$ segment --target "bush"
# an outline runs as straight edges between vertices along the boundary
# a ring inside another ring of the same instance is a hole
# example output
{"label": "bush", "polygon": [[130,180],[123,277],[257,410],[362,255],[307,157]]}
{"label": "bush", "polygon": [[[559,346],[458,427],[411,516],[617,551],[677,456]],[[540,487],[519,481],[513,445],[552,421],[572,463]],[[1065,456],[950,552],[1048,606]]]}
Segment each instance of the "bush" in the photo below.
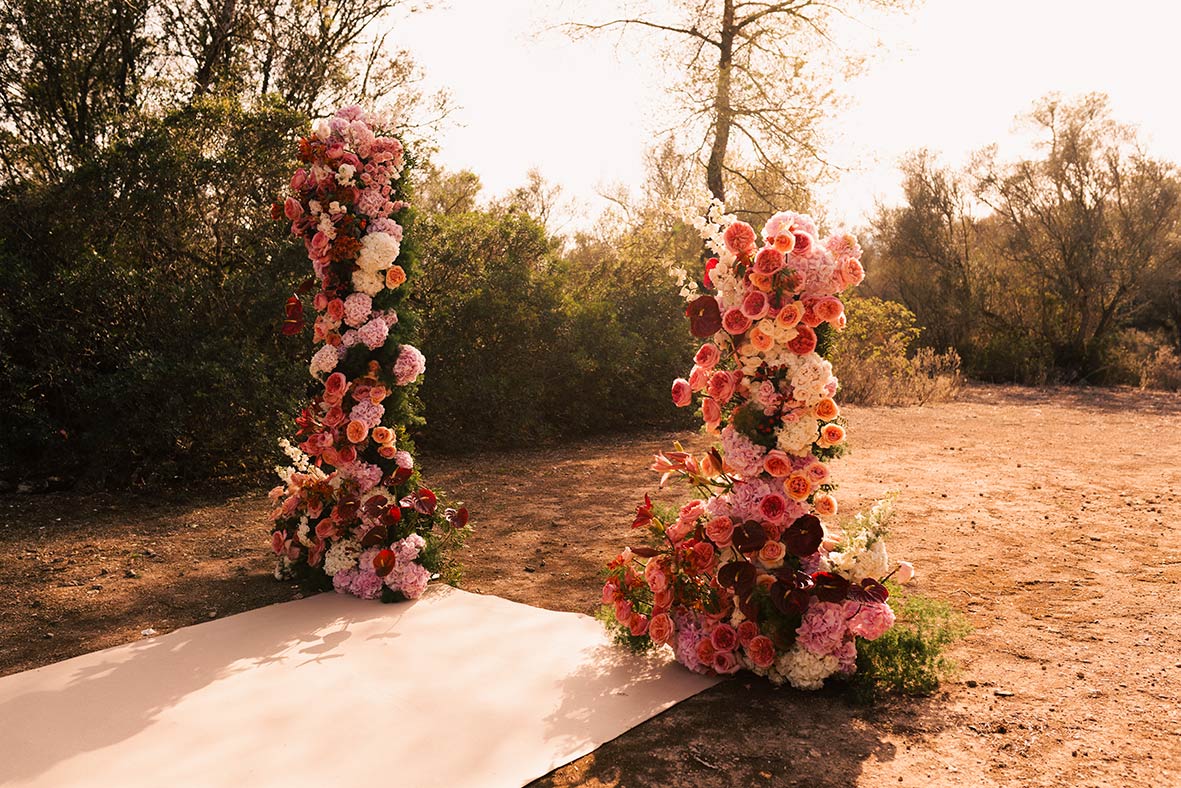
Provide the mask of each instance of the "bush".
{"label": "bush", "polygon": [[914,315],[902,304],[877,298],[852,297],[845,302],[849,326],[834,337],[832,361],[840,380],[843,400],[847,402],[870,405],[882,404],[903,405],[949,400],[957,395],[962,384],[959,355],[950,349],[940,354],[928,348],[920,348],[912,353],[910,349],[921,333]]}
{"label": "bush", "polygon": [[1146,389],[1181,390],[1181,359],[1165,336],[1136,329],[1127,329],[1118,336],[1108,356],[1111,361],[1107,376],[1109,382],[1135,385]]}

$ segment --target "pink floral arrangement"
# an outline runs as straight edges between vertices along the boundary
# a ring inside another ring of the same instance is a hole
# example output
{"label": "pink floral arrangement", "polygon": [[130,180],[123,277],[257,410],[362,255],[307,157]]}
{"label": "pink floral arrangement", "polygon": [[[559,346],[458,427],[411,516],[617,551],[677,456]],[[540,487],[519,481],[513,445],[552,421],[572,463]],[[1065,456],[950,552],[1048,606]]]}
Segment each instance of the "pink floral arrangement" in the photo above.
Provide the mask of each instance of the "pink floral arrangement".
{"label": "pink floral arrangement", "polygon": [[[291,233],[304,241],[318,287],[313,297],[313,341],[319,345],[311,359],[310,372],[322,388],[297,419],[299,445],[281,442],[293,465],[276,469],[284,483],[272,490],[272,547],[278,559],[277,576],[302,578],[343,593],[389,601],[417,598],[445,566],[445,551],[458,545],[470,530],[467,509],[441,506],[435,493],[421,484],[404,426],[413,415],[407,391],[426,371],[423,354],[404,340],[397,310],[404,298],[412,260],[403,248],[403,222],[410,206],[400,196],[405,151],[397,137],[375,130],[373,121],[360,108],[350,107],[317,124],[312,135],[299,141],[300,166],[292,177],[289,196],[273,207],[273,218],[289,220]],[[288,299],[284,334],[299,335],[304,327],[303,303],[297,294]]]}
{"label": "pink floral arrangement", "polygon": [[827,677],[856,671],[857,639],[876,640],[895,623],[884,582],[891,574],[904,583],[914,570],[903,562],[891,573],[883,539],[892,504],[884,500],[838,529],[833,521],[839,509],[828,464],[845,450],[845,424],[835,399],[839,383],[823,354],[833,331],[843,330],[846,316],[839,295],[862,281],[861,250],[854,236],[840,233],[821,239],[813,218],[786,211],[771,217],[760,235],[715,204],[697,226],[716,256],[706,262],[701,288],[694,283],[683,288],[692,334],[703,340],[688,376],[673,381],[671,395],[677,407],[699,406],[705,429],[718,443],[701,457],[678,449],[657,455],[652,468],[662,474],[661,485],[673,477],[687,481],[696,496],[677,511],[661,513],[648,497],[637,509],[633,527],[647,532],[646,543],[626,549],[608,565],[602,599],[610,626],[635,648],[670,645],[679,661],[694,672],[729,675],[743,669],[804,689],[818,689]]}

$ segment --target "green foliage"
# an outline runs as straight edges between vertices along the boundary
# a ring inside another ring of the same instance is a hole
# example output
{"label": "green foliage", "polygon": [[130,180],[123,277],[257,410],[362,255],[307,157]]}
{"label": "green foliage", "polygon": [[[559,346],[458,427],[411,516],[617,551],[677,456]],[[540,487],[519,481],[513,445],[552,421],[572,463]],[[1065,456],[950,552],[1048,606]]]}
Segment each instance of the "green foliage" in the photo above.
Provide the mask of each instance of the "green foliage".
{"label": "green foliage", "polygon": [[895,625],[875,641],[858,640],[857,670],[851,680],[853,696],[861,702],[872,702],[890,693],[909,695],[929,695],[956,672],[957,666],[945,653],[948,647],[969,634],[970,627],[962,616],[947,603],[903,591],[895,584],[889,583],[890,601],[897,617]]}
{"label": "green foliage", "polygon": [[865,404],[918,404],[954,398],[961,384],[960,361],[954,350],[937,353],[928,348],[911,349],[922,333],[913,312],[900,303],[873,297],[852,297],[845,299],[848,327],[833,336],[831,359],[841,382],[841,396],[845,402]]}

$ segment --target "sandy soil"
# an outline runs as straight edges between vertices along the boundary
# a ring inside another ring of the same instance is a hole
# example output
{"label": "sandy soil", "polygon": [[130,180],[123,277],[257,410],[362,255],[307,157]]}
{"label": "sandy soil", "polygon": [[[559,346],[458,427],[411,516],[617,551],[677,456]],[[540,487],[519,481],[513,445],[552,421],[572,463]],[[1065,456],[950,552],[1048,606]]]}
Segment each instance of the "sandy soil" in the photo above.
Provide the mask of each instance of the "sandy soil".
{"label": "sandy soil", "polygon": [[[738,678],[696,697],[536,783],[540,786],[873,786],[1181,786],[1181,613],[1181,397],[1125,391],[1082,391],[973,386],[959,402],[909,409],[847,408],[854,451],[834,468],[847,512],[893,490],[900,493],[891,551],[919,565],[918,590],[949,600],[966,614],[976,630],[954,653],[964,666],[958,679],[933,698],[895,700],[872,708],[854,706],[838,694],[774,690],[760,680]],[[296,596],[300,589],[271,579],[262,493],[226,501],[162,502],[64,494],[0,498],[0,673],[10,673],[140,637],[147,628],[162,631]],[[433,481],[470,505],[478,529],[465,552],[465,588],[555,609],[590,612],[597,596],[599,566],[629,540],[629,513],[657,480],[644,469],[652,452],[671,443],[673,435],[650,434],[540,450],[424,460]]]}

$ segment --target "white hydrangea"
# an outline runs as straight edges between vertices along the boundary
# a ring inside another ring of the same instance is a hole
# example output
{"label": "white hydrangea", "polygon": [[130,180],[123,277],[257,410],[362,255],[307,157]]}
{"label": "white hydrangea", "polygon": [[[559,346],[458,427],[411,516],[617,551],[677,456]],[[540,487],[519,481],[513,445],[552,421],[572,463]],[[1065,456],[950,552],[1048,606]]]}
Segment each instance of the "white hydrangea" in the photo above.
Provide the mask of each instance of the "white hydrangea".
{"label": "white hydrangea", "polygon": [[769,678],[777,684],[786,681],[799,690],[816,690],[821,688],[825,679],[836,673],[839,667],[839,659],[831,655],[820,656],[812,654],[797,643],[791,649],[780,656],[769,673]]}
{"label": "white hydrangea", "polygon": [[345,162],[339,166],[337,170],[336,177],[338,183],[344,186],[352,186],[356,170],[354,166]]}
{"label": "white hydrangea", "polygon": [[344,539],[333,543],[324,555],[324,570],[327,575],[332,576],[339,572],[356,567],[361,551],[359,543],[354,540]]}
{"label": "white hydrangea", "polygon": [[331,125],[327,119],[321,119],[316,122],[313,129],[315,135],[319,140],[324,141],[328,140],[331,135]]}
{"label": "white hydrangea", "polygon": [[812,416],[802,415],[798,420],[784,422],[777,435],[777,444],[778,448],[789,454],[800,456],[810,453],[813,444],[819,436],[819,421]]}
{"label": "white hydrangea", "polygon": [[888,573],[889,560],[884,539],[888,531],[888,525],[894,514],[893,495],[877,502],[866,512],[858,513],[846,526],[837,543],[823,560],[828,570],[856,583],[867,577],[879,579]]}
{"label": "white hydrangea", "polygon": [[317,351],[312,358],[310,364],[310,370],[312,375],[318,377],[322,374],[329,373],[334,370],[339,362],[339,353],[335,346],[326,344]]}
{"label": "white hydrangea", "polygon": [[352,279],[353,285],[355,290],[370,296],[378,294],[385,287],[385,281],[383,276],[379,273],[363,269],[359,269],[353,272]]}
{"label": "white hydrangea", "polygon": [[795,400],[799,401],[810,407],[814,406],[827,395],[826,387],[832,378],[832,364],[815,353],[810,353],[801,358],[801,362],[792,375],[793,396]]}
{"label": "white hydrangea", "polygon": [[400,244],[395,238],[387,233],[379,232],[373,232],[364,236],[361,243],[361,249],[356,263],[365,271],[376,272],[389,268],[393,263],[400,252]]}

